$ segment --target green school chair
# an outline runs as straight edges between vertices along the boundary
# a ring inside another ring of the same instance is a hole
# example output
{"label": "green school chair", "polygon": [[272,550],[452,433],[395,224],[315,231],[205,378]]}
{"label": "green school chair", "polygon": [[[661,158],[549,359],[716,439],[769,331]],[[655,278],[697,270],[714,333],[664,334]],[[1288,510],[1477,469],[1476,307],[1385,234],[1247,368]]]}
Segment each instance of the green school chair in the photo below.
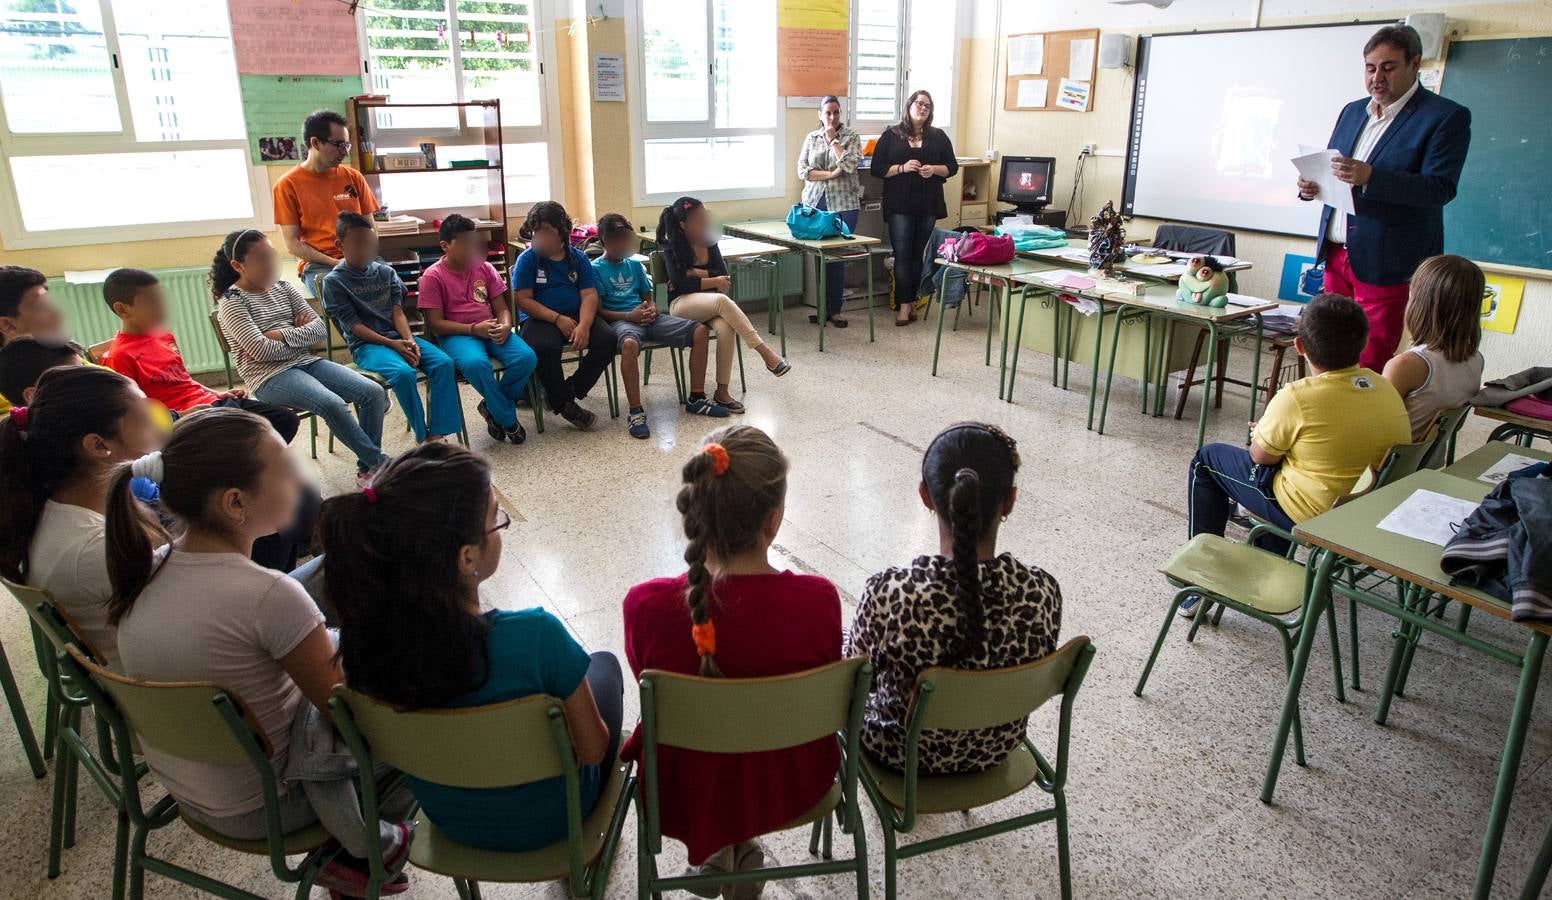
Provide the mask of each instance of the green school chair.
{"label": "green school chair", "polygon": [[[209,310],[207,317],[219,346],[222,350],[226,385],[228,390],[232,389],[235,383],[231,358],[231,346],[225,336],[218,317],[219,307],[215,306]],[[291,408],[300,420],[304,420],[308,423],[310,435],[310,451],[312,459],[318,460],[317,447],[318,430],[317,417],[311,411],[295,408]],[[329,437],[329,451],[333,453],[333,437],[332,432]]]}
{"label": "green school chair", "polygon": [[[112,672],[87,659],[77,646],[71,645],[60,658],[64,673],[75,680],[111,733],[120,771],[133,767],[132,732],[163,753],[190,761],[217,765],[252,766],[260,776],[266,814],[266,839],[243,840],[227,837],[190,818],[181,816],[177,801],[169,794],[147,809],[135,779],[124,780],[124,805],[132,830],[128,859],[128,898],[143,900],[145,875],[148,871],[228,900],[265,900],[259,895],[149,854],[146,843],[152,832],[182,819],[187,827],[202,838],[229,850],[267,857],[278,881],[296,885],[295,900],[306,899],[319,872],[338,850],[323,827],[317,823],[286,835],[281,829],[279,807],[279,778],[271,763],[271,746],[239,697],[209,682],[155,683],[134,680]],[[288,865],[287,856],[303,857],[295,866]]]}
{"label": "green school chair", "polygon": [[[1089,638],[1080,635],[1039,660],[1013,667],[975,671],[933,667],[920,674],[907,723],[905,772],[892,772],[863,753],[861,780],[883,826],[885,845],[885,898],[894,899],[899,861],[1049,821],[1056,822],[1061,897],[1072,897],[1065,789],[1074,703],[1096,651]],[[986,728],[1024,719],[1059,693],[1062,698],[1054,766],[1026,736],[1002,764],[986,771],[951,775],[929,775],[918,772],[919,737],[924,729],[967,730]],[[963,812],[1011,797],[1033,784],[1055,800],[1051,807],[901,846],[897,836],[914,832],[919,816]]]}
{"label": "green school chair", "polygon": [[1549,870],[1552,870],[1552,822],[1550,822],[1544,835],[1537,854],[1520,895],[1520,900],[1537,900],[1547,879]]}
{"label": "green school chair", "polygon": [[45,738],[54,751],[56,762],[51,806],[47,864],[47,878],[56,879],[61,871],[62,849],[74,846],[78,775],[78,768],[85,768],[89,776],[100,786],[110,805],[117,810],[112,898],[122,900],[125,892],[125,869],[129,831],[128,815],[124,804],[123,773],[128,770],[136,780],[146,773],[144,763],[122,771],[109,742],[109,730],[99,724],[97,731],[98,748],[95,754],[80,733],[81,712],[91,708],[91,702],[81,691],[76,682],[62,671],[58,660],[68,647],[75,646],[94,659],[99,659],[64,612],[55,605],[47,591],[0,579],[29,616],[36,658],[48,688],[48,718]]}
{"label": "green school chair", "polygon": [[[0,645],[0,688],[4,694],[16,728],[19,740],[34,778],[40,779],[46,776],[45,753],[52,755],[51,745],[46,735],[43,750],[40,750],[36,736],[9,662],[2,645]],[[52,716],[46,716],[45,727],[52,721]]]}
{"label": "green school chair", "polygon": [[[348,345],[344,331],[324,307],[321,317],[324,321],[326,328],[325,343],[326,353],[325,358],[335,362],[336,345],[333,336],[338,333],[344,346],[338,349],[345,349]],[[361,368],[353,359],[346,365],[353,370],[375,381],[391,394],[391,387],[383,376],[375,372]],[[318,302],[322,307],[322,287],[324,275],[316,275],[312,282],[308,285]],[[459,440],[465,447],[469,445],[463,408],[460,401],[458,408],[460,416]],[[425,385],[425,406],[429,409],[431,402],[430,390],[427,376],[422,372],[417,371],[416,379],[418,384]],[[406,431],[414,430],[406,410]],[[414,330],[416,323],[411,322],[411,329]],[[455,381],[459,378],[455,370]]]}
{"label": "green school chair", "polygon": [[[872,667],[860,656],[785,676],[745,679],[706,678],[652,670],[644,672],[640,681],[641,727],[643,731],[641,789],[637,794],[638,856],[638,895],[643,900],[669,890],[687,890],[851,872],[855,874],[859,899],[869,897],[865,838],[858,801],[859,741],[863,710],[871,681]],[[658,873],[657,856],[663,850],[657,765],[660,745],[712,753],[750,753],[788,749],[832,736],[839,741],[844,751],[837,782],[812,810],[776,830],[786,830],[812,825],[809,854],[819,853],[822,838],[824,861],[739,872],[663,877]],[[853,836],[855,852],[852,860],[832,860],[830,813],[836,812],[844,829]]]}
{"label": "green school chair", "polygon": [[[408,856],[417,868],[450,877],[463,900],[480,897],[479,882],[534,883],[568,879],[572,897],[603,898],[635,781],[630,765],[615,761],[591,813],[582,813],[576,758],[559,700],[542,694],[475,708],[405,711],[339,685],[329,701],[333,719],[362,772],[372,772],[374,763],[384,763],[408,776],[458,788],[477,789],[500,788],[560,777],[564,779],[568,828],[567,838],[535,851],[509,852],[482,850],[454,841],[423,814]],[[380,848],[373,841],[369,855],[372,878],[369,896],[393,874],[384,868]],[[379,793],[368,777],[361,782],[365,821],[377,821]]]}
{"label": "green school chair", "polygon": [[[1199,533],[1175,551],[1160,567],[1160,571],[1177,590],[1168,609],[1149,657],[1133,693],[1142,697],[1143,690],[1181,604],[1193,594],[1201,597],[1186,640],[1192,642],[1202,622],[1209,617],[1209,604],[1231,609],[1272,626],[1281,638],[1286,673],[1292,667],[1293,647],[1301,628],[1316,626],[1304,620],[1306,567],[1290,558],[1257,548],[1252,542],[1263,534],[1277,531],[1271,525],[1259,524],[1252,528],[1244,543],[1236,543],[1218,535]],[[1334,607],[1328,604],[1326,611],[1330,633],[1336,692],[1339,701],[1345,702]],[[1292,726],[1298,765],[1305,765],[1301,722],[1296,710]]]}

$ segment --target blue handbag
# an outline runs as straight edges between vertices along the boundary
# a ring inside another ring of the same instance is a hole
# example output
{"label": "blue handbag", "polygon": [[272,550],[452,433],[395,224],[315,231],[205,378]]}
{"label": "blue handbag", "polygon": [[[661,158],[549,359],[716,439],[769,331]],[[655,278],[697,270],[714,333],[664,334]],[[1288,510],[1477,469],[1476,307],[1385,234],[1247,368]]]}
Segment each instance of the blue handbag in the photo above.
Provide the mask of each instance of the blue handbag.
{"label": "blue handbag", "polygon": [[786,219],[786,223],[793,238],[801,240],[823,240],[836,237],[851,238],[851,231],[838,213],[799,204],[792,206]]}

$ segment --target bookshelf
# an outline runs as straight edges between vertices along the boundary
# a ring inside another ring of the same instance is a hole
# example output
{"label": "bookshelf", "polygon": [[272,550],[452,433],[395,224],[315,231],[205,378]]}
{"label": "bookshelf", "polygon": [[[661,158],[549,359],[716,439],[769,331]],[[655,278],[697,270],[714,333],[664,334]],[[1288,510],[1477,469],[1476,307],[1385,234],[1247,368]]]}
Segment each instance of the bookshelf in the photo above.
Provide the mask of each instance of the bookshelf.
{"label": "bookshelf", "polygon": [[487,234],[491,247],[490,260],[505,280],[512,257],[507,221],[500,102],[495,100],[442,103],[392,103],[381,97],[363,96],[347,100],[347,116],[353,131],[352,160],[390,216],[411,216],[424,220],[416,227],[398,230],[379,219],[380,247],[384,260],[396,268],[412,293],[421,272],[441,256],[436,223],[453,211],[473,218]]}

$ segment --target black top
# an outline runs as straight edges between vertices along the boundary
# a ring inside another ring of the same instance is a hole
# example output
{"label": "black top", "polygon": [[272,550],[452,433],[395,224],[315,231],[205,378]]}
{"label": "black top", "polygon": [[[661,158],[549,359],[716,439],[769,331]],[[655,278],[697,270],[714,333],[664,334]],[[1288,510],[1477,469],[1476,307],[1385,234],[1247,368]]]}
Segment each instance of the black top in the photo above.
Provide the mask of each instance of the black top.
{"label": "black top", "polygon": [[670,301],[684,294],[702,292],[702,277],[688,274],[687,270],[693,268],[703,269],[709,274],[705,277],[719,277],[727,274],[727,267],[719,249],[715,244],[707,248],[707,260],[703,264],[695,265],[693,260],[685,261],[678,260],[672,248],[666,245],[660,248],[661,257],[667,276],[667,294]]}
{"label": "black top", "polygon": [[914,148],[891,127],[880,136],[873,153],[870,174],[883,180],[882,214],[886,217],[896,214],[931,216],[940,220],[948,215],[943,191],[944,177],[922,178],[914,173],[902,173],[889,178],[885,175],[892,166],[916,159],[927,165],[946,165],[950,177],[958,172],[958,164],[951,141],[945,132],[936,128],[929,129],[920,148]]}

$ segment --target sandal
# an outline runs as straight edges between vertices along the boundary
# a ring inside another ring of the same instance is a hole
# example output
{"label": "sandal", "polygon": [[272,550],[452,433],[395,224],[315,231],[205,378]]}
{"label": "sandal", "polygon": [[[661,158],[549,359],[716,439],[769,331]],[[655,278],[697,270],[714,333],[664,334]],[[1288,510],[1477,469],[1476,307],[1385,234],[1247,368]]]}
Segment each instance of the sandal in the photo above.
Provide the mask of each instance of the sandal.
{"label": "sandal", "polygon": [[767,367],[769,372],[776,377],[781,377],[791,371],[792,367],[788,360],[783,359],[774,367]]}

